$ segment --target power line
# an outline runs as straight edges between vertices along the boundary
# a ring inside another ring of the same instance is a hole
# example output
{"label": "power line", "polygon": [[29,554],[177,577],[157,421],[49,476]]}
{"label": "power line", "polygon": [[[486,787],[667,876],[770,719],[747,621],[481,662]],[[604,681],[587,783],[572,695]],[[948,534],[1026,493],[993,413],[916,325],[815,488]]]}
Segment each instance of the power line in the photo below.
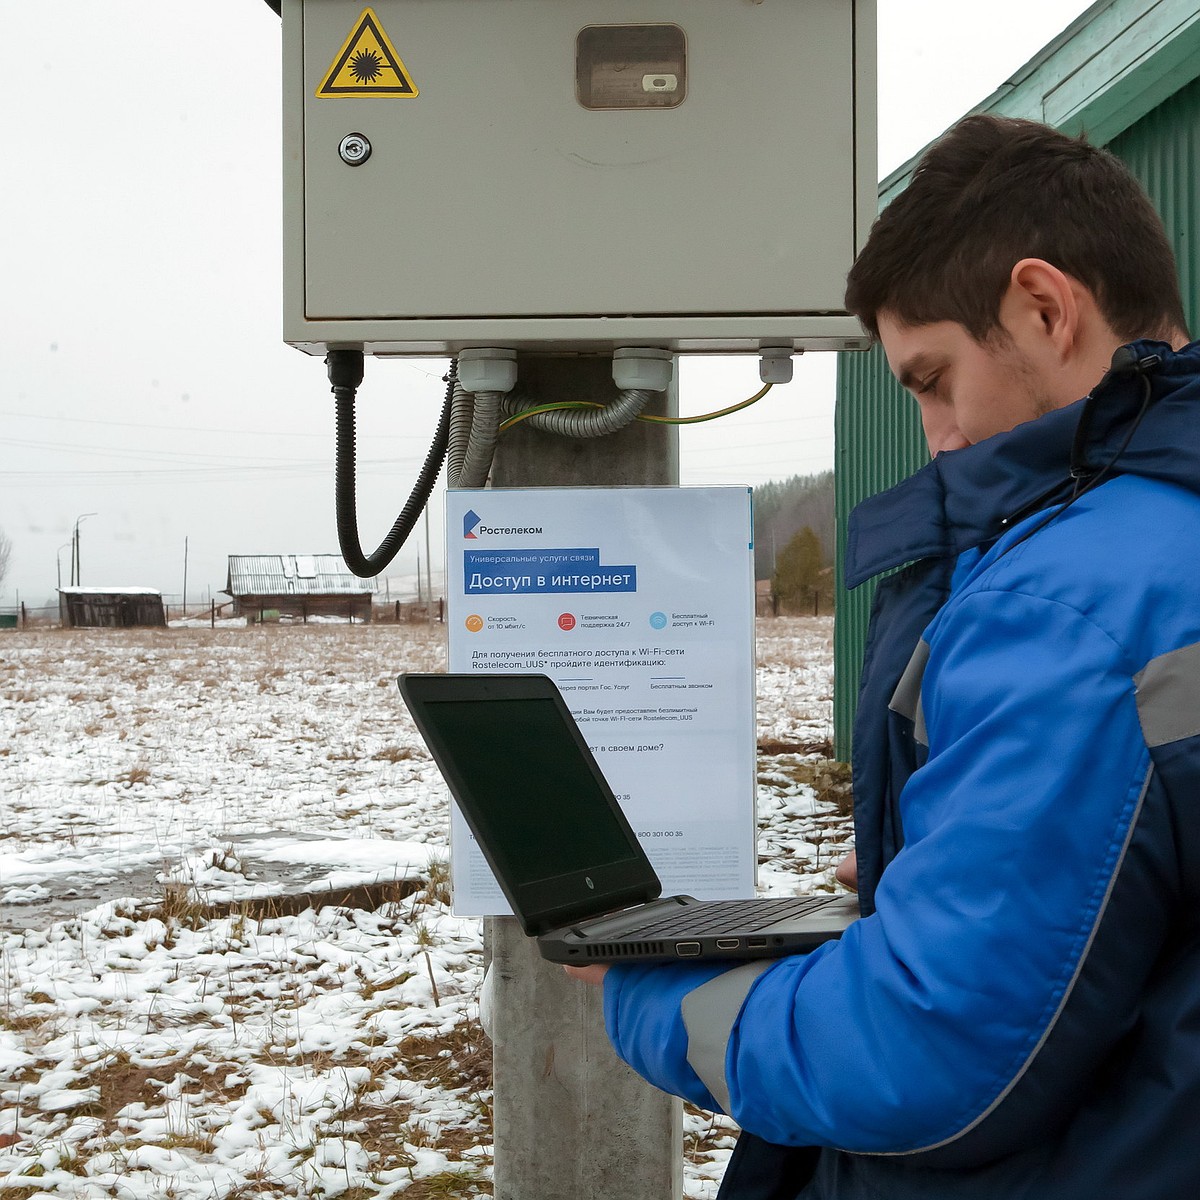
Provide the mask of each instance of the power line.
{"label": "power line", "polygon": [[139,461],[159,461],[171,459],[183,462],[207,460],[227,461],[242,460],[253,462],[274,462],[298,464],[321,461],[308,459],[280,458],[255,455],[219,454],[196,451],[182,451],[144,447],[133,450],[110,446],[49,442],[5,437],[0,439],[0,444],[59,452],[76,453],[90,457],[124,458]]}
{"label": "power line", "polygon": [[[5,472],[0,478],[0,487],[62,486],[66,482],[94,485],[128,484],[241,482],[245,481],[326,478],[333,477],[333,462],[285,463],[275,466],[183,466],[163,468],[123,468],[86,470],[66,469],[49,469]],[[363,468],[393,468],[415,472],[419,466],[418,459],[369,460],[359,463],[361,477],[371,479],[380,479],[381,473]]]}
{"label": "power line", "polygon": [[[285,429],[255,430],[214,427],[199,427],[141,422],[116,421],[103,419],[70,417],[2,410],[0,416],[124,428],[162,430],[174,433],[184,432],[242,436],[258,436],[275,438],[317,438],[332,444],[334,436],[331,420],[329,434],[292,432]],[[398,440],[429,440],[429,434],[424,433],[408,434],[382,434],[369,436]]]}

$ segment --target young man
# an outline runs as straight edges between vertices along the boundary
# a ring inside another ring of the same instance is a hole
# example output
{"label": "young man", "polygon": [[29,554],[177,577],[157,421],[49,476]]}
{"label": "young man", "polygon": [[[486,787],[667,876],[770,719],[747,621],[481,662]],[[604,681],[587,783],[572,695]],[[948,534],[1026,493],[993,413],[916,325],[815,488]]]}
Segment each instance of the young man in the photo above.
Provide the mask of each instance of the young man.
{"label": "young man", "polygon": [[847,303],[882,344],[892,370],[917,399],[934,461],[916,475],[855,511],[847,557],[848,584],[904,566],[881,583],[867,647],[855,735],[857,882],[864,916],[836,943],[770,964],[611,968],[604,979],[607,1028],[619,1054],[656,1086],[732,1115],[745,1130],[720,1193],[732,1199],[877,1200],[1172,1200],[1200,1194],[1200,917],[1200,343],[1189,346],[1172,256],[1160,222],[1136,182],[1112,155],[1036,124],[978,116],[964,120],[927,153],[907,190],[882,214],[848,280]]}

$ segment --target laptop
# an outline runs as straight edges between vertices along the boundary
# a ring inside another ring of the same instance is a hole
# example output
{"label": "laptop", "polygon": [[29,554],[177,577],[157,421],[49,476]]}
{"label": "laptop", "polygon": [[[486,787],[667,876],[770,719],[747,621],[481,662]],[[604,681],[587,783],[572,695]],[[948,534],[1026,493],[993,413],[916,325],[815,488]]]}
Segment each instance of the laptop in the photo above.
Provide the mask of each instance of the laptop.
{"label": "laptop", "polygon": [[767,958],[805,951],[840,935],[859,914],[857,898],[849,894],[711,901],[661,895],[662,886],[554,682],[545,674],[404,674],[397,679],[401,695],[503,892],[527,935],[536,937],[542,957],[557,963]]}

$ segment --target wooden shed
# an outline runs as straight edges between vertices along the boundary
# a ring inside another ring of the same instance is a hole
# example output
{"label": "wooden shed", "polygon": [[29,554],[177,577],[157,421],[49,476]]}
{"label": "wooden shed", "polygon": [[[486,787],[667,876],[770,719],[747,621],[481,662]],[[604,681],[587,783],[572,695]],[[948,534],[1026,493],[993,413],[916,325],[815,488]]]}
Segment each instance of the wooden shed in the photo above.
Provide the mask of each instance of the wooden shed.
{"label": "wooden shed", "polygon": [[160,590],[142,587],[92,587],[70,586],[59,589],[60,607],[64,624],[69,628],[92,627],[125,628],[150,626],[165,627],[166,623],[162,595]]}
{"label": "wooden shed", "polygon": [[229,555],[226,591],[234,600],[234,615],[242,615],[253,621],[334,618],[365,622],[370,621],[372,600],[377,588],[377,579],[362,579],[350,572],[340,555],[332,554]]}

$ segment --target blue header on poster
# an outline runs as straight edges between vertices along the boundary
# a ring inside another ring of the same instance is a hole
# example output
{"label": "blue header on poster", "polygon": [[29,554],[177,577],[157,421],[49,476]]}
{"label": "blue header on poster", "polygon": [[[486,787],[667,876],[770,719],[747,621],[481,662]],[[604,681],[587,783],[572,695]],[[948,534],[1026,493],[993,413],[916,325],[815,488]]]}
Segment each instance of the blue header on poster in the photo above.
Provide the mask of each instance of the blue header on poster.
{"label": "blue header on poster", "polygon": [[560,549],[497,549],[464,551],[464,594],[469,595],[581,594],[637,592],[637,570],[635,565],[601,566],[598,548],[564,548]]}

